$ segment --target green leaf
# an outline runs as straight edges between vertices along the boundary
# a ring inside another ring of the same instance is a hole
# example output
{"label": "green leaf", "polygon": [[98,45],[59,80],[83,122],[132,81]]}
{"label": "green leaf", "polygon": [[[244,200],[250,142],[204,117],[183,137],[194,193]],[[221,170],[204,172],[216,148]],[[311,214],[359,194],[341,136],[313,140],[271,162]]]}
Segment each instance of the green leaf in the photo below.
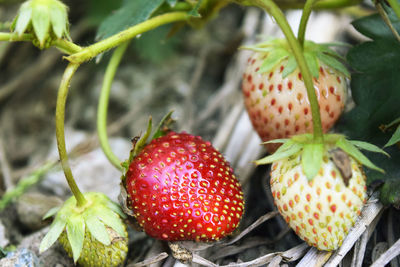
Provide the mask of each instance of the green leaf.
{"label": "green leaf", "polygon": [[399,125],[396,130],[395,132],[390,139],[385,145],[385,147],[391,146],[395,144],[400,141],[400,125]]}
{"label": "green leaf", "polygon": [[261,165],[268,164],[281,159],[286,158],[295,154],[300,151],[303,147],[304,146],[296,143],[293,143],[291,146],[284,150],[279,151],[279,149],[273,154],[256,161],[254,162],[258,165]]}
{"label": "green leaf", "polygon": [[85,224],[84,219],[80,216],[74,216],[68,218],[68,222],[66,227],[68,240],[71,246],[74,262],[75,262],[79,259],[83,246],[84,239],[85,233]]}
{"label": "green leaf", "polygon": [[322,144],[305,144],[303,150],[301,164],[302,162],[302,167],[305,174],[308,180],[312,180],[318,173],[319,169],[320,170],[323,158],[324,150],[324,145]]}
{"label": "green leaf", "polygon": [[[365,141],[383,147],[392,136],[391,132],[383,130],[386,123],[391,122],[400,117],[400,110],[398,106],[400,102],[400,44],[394,39],[393,35],[379,16],[373,15],[356,21],[352,24],[361,32],[373,39],[353,47],[346,55],[351,68],[356,71],[352,73],[351,82],[352,97],[356,105],[351,111],[343,114],[336,126],[338,130],[350,138]],[[400,179],[400,149],[396,146],[391,146],[384,149],[392,157],[388,158],[381,154],[365,152],[369,159],[385,170],[384,174],[369,169],[365,169],[368,185],[378,180],[385,188],[387,183],[396,188],[389,190],[382,190],[380,198],[388,201],[395,199],[394,193],[400,191],[400,183],[392,182]],[[394,25],[399,32],[399,21],[395,20]]]}
{"label": "green leaf", "polygon": [[346,67],[339,61],[334,57],[330,55],[328,55],[324,53],[317,53],[317,57],[324,63],[330,67],[340,72],[347,77],[350,77],[350,74]]}
{"label": "green leaf", "polygon": [[15,28],[15,32],[19,33],[18,34],[18,35],[22,35],[25,31],[31,20],[32,12],[32,10],[29,5],[26,5],[30,3],[25,2],[27,3],[22,4],[19,13],[16,23]]}
{"label": "green leaf", "polygon": [[49,210],[47,212],[43,217],[42,219],[45,220],[53,216],[59,211],[61,207],[54,207]]}
{"label": "green leaf", "polygon": [[49,11],[47,7],[43,5],[35,5],[35,7],[32,13],[32,23],[34,30],[35,33],[39,41],[41,46],[44,45],[44,42],[48,34],[50,25],[50,16]]}
{"label": "green leaf", "polygon": [[96,37],[96,39],[103,39],[144,21],[148,19],[164,2],[164,0],[148,0],[144,1],[140,0],[124,0],[122,6],[105,19],[104,20],[99,27]]}
{"label": "green leaf", "polygon": [[296,70],[297,66],[297,62],[293,54],[288,57],[288,60],[282,73],[283,78],[285,78]]}
{"label": "green leaf", "polygon": [[[361,18],[352,22],[352,24],[359,32],[372,39],[376,39],[380,38],[385,39],[394,39],[393,34],[385,22],[384,22],[379,14],[374,14],[369,16]],[[392,12],[389,12],[389,17],[395,29],[400,33],[400,22]]]}
{"label": "green leaf", "polygon": [[381,202],[385,205],[392,204],[398,209],[400,208],[400,180],[398,179],[393,179],[389,180],[381,187],[380,192],[380,198]]}
{"label": "green leaf", "polygon": [[262,64],[260,68],[259,73],[262,73],[270,71],[273,68],[278,64],[284,59],[289,56],[289,52],[287,50],[280,48],[278,48],[271,51],[265,60]]}
{"label": "green leaf", "polygon": [[183,33],[179,32],[170,37],[171,36],[167,36],[171,33],[171,25],[163,25],[165,26],[158,27],[141,35],[141,37],[136,39],[133,43],[133,46],[137,54],[140,58],[153,63],[158,64],[165,60],[170,58],[177,53],[179,45],[182,40],[179,35]]}
{"label": "green leaf", "polygon": [[364,155],[350,142],[343,138],[344,139],[339,139],[336,145],[350,155],[360,163],[365,166],[371,169],[384,173],[384,170],[378,167],[374,164]]}
{"label": "green leaf", "polygon": [[92,214],[90,214],[85,218],[87,228],[90,232],[98,241],[107,246],[110,245],[111,241],[106,229],[106,228],[102,222],[100,222],[99,218],[98,218]]}
{"label": "green leaf", "polygon": [[39,250],[39,254],[43,252],[53,245],[55,241],[56,241],[63,231],[65,227],[66,223],[66,221],[58,216],[53,222],[50,227],[50,229],[41,242]]}
{"label": "green leaf", "polygon": [[358,147],[365,150],[377,153],[381,153],[387,156],[388,157],[390,157],[390,155],[386,152],[377,146],[367,142],[360,141],[354,140],[350,140],[349,142]]}
{"label": "green leaf", "polygon": [[112,211],[106,209],[102,209],[100,212],[96,213],[96,216],[100,218],[103,222],[103,223],[111,228],[119,234],[120,236],[125,237],[126,237],[126,234],[124,226],[121,220],[117,214]]}
{"label": "green leaf", "polygon": [[304,52],[304,57],[308,66],[309,69],[313,77],[318,78],[319,76],[319,64],[316,56],[315,53],[311,52]]}

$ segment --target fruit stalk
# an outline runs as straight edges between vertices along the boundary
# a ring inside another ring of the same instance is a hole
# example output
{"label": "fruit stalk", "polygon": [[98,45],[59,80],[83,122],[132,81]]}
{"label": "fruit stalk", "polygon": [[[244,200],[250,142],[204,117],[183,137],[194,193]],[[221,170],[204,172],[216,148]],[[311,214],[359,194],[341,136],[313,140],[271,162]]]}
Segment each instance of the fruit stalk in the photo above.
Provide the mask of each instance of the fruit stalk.
{"label": "fruit stalk", "polygon": [[304,6],[302,14],[300,23],[297,37],[299,42],[302,47],[304,46],[305,37],[306,27],[311,13],[315,3],[318,1],[314,0],[307,0]]}
{"label": "fruit stalk", "polygon": [[91,59],[99,54],[117,46],[131,39],[140,34],[148,31],[168,23],[186,20],[191,16],[185,12],[172,12],[165,14],[161,15],[151,18],[144,22],[135,25],[110,37],[105,39],[85,48],[81,51],[66,58],[68,61],[75,63],[82,63]]}
{"label": "fruit stalk", "polygon": [[64,39],[57,39],[51,44],[61,51],[65,53],[70,55],[76,53],[77,53],[82,50],[82,47],[79,46],[74,43]]}
{"label": "fruit stalk", "polygon": [[101,147],[104,153],[111,163],[118,169],[122,171],[121,161],[118,158],[112,151],[111,147],[108,140],[107,131],[107,115],[109,98],[111,87],[112,82],[115,76],[116,71],[121,61],[122,57],[128,46],[129,40],[116,48],[111,58],[106,70],[105,75],[103,82],[100,96],[99,101],[97,115],[97,130]]}
{"label": "fruit stalk", "polygon": [[0,32],[0,41],[8,41],[12,42],[13,41],[31,41],[32,37],[32,35],[30,34],[23,34],[20,36],[16,33]]}
{"label": "fruit stalk", "polygon": [[65,140],[64,122],[65,118],[65,107],[69,89],[70,84],[72,77],[78,68],[79,64],[70,63],[67,67],[63,75],[61,83],[59,89],[57,98],[56,111],[56,134],[57,144],[61,165],[71,191],[75,197],[77,201],[77,206],[83,206],[86,202],[86,200],[81,192],[78,187],[74,179],[70,166],[68,162],[68,157],[66,149]]}
{"label": "fruit stalk", "polygon": [[289,24],[280,8],[271,0],[237,0],[236,2],[243,4],[250,5],[254,5],[259,7],[263,9],[273,17],[281,29],[286,38],[289,45],[292,50],[301,72],[305,86],[306,86],[308,99],[310,103],[313,125],[314,141],[317,143],[323,143],[323,134],[320,115],[319,107],[317,98],[315,92],[311,74],[304,57],[301,46],[299,42],[296,38]]}

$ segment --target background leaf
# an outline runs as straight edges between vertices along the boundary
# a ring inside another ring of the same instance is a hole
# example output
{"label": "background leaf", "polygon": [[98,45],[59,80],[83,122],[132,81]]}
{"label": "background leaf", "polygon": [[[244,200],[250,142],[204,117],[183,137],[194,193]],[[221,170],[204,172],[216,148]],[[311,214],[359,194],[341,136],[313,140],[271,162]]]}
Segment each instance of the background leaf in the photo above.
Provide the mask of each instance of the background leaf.
{"label": "background leaf", "polygon": [[156,9],[160,7],[164,2],[164,0],[148,0],[144,1],[140,0],[124,0],[121,7],[110,15],[103,21],[99,27],[96,37],[96,39],[102,39],[106,38],[123,30],[131,26],[135,25],[144,21],[150,17]]}
{"label": "background leaf", "polygon": [[[400,110],[398,106],[400,102],[400,44],[396,41],[391,33],[386,32],[386,25],[381,21],[380,17],[373,15],[356,21],[352,24],[361,32],[374,40],[366,42],[352,48],[347,55],[348,63],[356,71],[352,73],[351,86],[352,94],[356,107],[342,116],[338,126],[339,130],[352,139],[364,141],[372,143],[380,147],[384,146],[390,138],[394,131],[387,131],[383,132],[380,127],[391,122],[400,116]],[[397,199],[392,194],[400,190],[400,183],[392,183],[400,178],[400,149],[396,146],[384,149],[392,156],[389,158],[381,154],[366,152],[365,155],[374,163],[385,170],[385,174],[380,173],[366,168],[367,180],[369,184],[374,181],[389,182],[394,186],[399,186],[399,188],[390,188],[393,190],[383,190],[381,198],[389,201]],[[382,188],[387,188],[385,184]]]}

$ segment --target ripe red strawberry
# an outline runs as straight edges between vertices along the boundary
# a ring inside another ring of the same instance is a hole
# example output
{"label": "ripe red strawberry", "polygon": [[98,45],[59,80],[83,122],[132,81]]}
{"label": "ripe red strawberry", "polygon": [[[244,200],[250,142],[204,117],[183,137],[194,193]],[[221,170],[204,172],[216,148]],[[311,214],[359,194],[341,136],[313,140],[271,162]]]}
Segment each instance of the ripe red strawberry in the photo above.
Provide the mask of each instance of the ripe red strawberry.
{"label": "ripe red strawberry", "polygon": [[229,164],[217,150],[208,142],[204,141],[199,137],[184,133],[171,132],[166,135],[153,140],[132,160],[126,175],[126,188],[131,200],[131,208],[137,221],[147,234],[158,239],[171,241],[186,240],[204,241],[217,240],[233,232],[238,226],[242,216],[244,207],[243,194],[240,185]]}
{"label": "ripe red strawberry", "polygon": [[[303,80],[295,61],[285,42],[281,40],[273,40],[249,49],[257,50],[250,56],[243,78],[242,89],[244,96],[244,102],[253,126],[263,141],[268,141],[273,139],[284,138],[303,133],[312,132],[313,127],[311,110]],[[308,64],[314,77],[314,85],[319,104],[323,131],[328,132],[339,117],[343,110],[346,99],[347,86],[345,76],[345,68],[328,53],[334,53],[309,41],[305,43],[305,57],[312,62]],[[270,153],[274,152],[278,146],[274,144],[267,144],[267,149]]]}

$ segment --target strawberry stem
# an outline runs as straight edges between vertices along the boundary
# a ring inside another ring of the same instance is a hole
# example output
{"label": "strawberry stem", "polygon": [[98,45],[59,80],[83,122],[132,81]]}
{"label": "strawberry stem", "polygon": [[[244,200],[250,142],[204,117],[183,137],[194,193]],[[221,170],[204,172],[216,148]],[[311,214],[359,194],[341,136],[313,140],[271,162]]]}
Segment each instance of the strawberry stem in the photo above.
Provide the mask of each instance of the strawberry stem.
{"label": "strawberry stem", "polygon": [[111,58],[106,70],[103,82],[100,96],[99,101],[97,115],[97,130],[101,147],[104,153],[111,163],[118,169],[122,171],[121,161],[118,158],[112,151],[111,147],[108,140],[107,129],[107,117],[109,97],[111,88],[112,82],[115,76],[116,71],[121,61],[122,57],[128,46],[129,40],[116,48]]}
{"label": "strawberry stem", "polygon": [[303,80],[307,90],[307,94],[310,104],[312,116],[313,125],[314,141],[317,143],[323,143],[323,134],[320,114],[318,101],[315,93],[314,86],[311,74],[303,54],[302,48],[299,42],[296,38],[289,24],[280,8],[276,5],[274,1],[270,0],[236,0],[236,2],[247,5],[254,5],[259,7],[263,9],[271,15],[275,20],[281,29],[284,34],[291,49],[295,57],[303,77]]}
{"label": "strawberry stem", "polygon": [[59,89],[57,98],[56,111],[56,136],[58,149],[61,165],[63,169],[65,176],[71,191],[75,197],[77,201],[77,206],[83,206],[86,202],[85,198],[79,189],[74,179],[70,166],[68,162],[68,157],[66,149],[64,124],[65,118],[65,106],[68,94],[70,84],[72,77],[78,68],[79,64],[70,63],[65,70],[62,79]]}
{"label": "strawberry stem", "polygon": [[297,37],[299,42],[302,47],[304,47],[305,37],[306,27],[311,13],[315,3],[318,2],[315,0],[307,0],[304,6],[301,19]]}
{"label": "strawberry stem", "polygon": [[190,15],[186,12],[173,12],[161,15],[149,19],[141,23],[135,25],[110,37],[96,43],[90,46],[84,48],[79,52],[65,58],[69,61],[75,63],[82,63],[91,59],[99,54],[104,52],[121,44],[131,39],[140,34],[148,31],[158,27],[165,24],[189,19]]}

